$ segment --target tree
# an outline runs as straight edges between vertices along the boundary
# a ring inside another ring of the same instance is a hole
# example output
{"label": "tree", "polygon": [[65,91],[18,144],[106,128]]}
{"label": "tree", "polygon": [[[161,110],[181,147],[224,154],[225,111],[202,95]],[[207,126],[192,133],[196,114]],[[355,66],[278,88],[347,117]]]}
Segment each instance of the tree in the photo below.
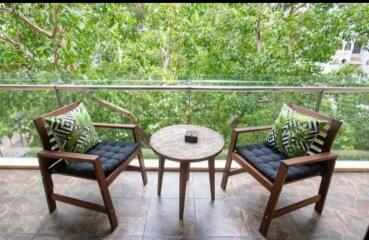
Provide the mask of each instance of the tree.
{"label": "tree", "polygon": [[[225,3],[221,4],[201,3],[151,4],[147,3],[125,4],[104,3],[94,4],[24,4],[0,3],[0,71],[3,81],[21,80],[28,83],[64,83],[117,84],[121,79],[136,80],[138,85],[144,79],[163,80],[170,84],[177,80],[224,79],[251,81],[259,85],[267,84],[280,85],[340,85],[344,83],[339,75],[323,75],[317,62],[327,62],[345,39],[359,38],[367,42],[369,4],[301,3]],[[312,94],[269,94],[165,92],[104,92],[94,93],[60,92],[62,104],[75,100],[88,99],[92,95],[105,99],[132,111],[149,134],[166,125],[190,121],[215,128],[228,136],[231,128],[238,125],[252,125],[271,123],[283,102],[292,101],[310,107],[315,98]],[[11,117],[18,111],[23,111],[24,132],[30,135],[30,143],[37,145],[31,118],[54,108],[59,104],[53,92],[0,92],[0,101],[13,103],[2,108],[0,129],[10,129],[15,126]],[[367,97],[350,96],[344,101],[337,99],[340,109],[337,114],[344,119],[350,119],[351,109],[361,101],[367,101]],[[353,148],[366,148],[365,142],[352,140],[364,133],[359,126],[352,121],[351,130],[341,137],[346,143],[351,142]],[[89,108],[96,119],[110,118],[114,121],[124,121],[120,116],[112,115],[91,104]],[[331,108],[328,100],[323,100],[324,112]],[[353,72],[341,70],[345,77]],[[361,79],[367,79],[366,75],[360,75]],[[360,121],[364,121],[367,116],[363,115]]]}

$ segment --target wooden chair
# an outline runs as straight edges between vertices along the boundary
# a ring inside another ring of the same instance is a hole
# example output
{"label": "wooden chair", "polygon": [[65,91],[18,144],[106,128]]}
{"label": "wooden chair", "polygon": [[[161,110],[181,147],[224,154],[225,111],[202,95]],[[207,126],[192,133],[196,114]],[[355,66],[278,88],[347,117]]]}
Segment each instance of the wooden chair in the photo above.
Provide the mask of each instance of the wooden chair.
{"label": "wooden chair", "polygon": [[[247,171],[271,193],[261,223],[259,230],[265,237],[272,221],[270,220],[313,203],[315,203],[315,210],[321,215],[327,194],[337,155],[331,152],[332,145],[342,123],[327,116],[315,112],[289,103],[288,106],[300,113],[318,119],[328,121],[331,125],[322,149],[321,153],[314,155],[308,155],[300,157],[287,159],[285,156],[273,148],[264,144],[254,144],[239,146],[237,144],[237,138],[240,133],[247,133],[259,131],[264,131],[272,129],[272,126],[264,126],[244,128],[237,128],[233,129],[227,160],[222,180],[221,187],[226,191],[228,177],[237,174]],[[291,183],[315,176],[322,176],[318,194],[314,196],[282,208],[276,209],[276,207],[283,185]],[[241,166],[241,169],[231,170],[231,165],[233,159]],[[258,160],[261,164],[257,164]]]}
{"label": "wooden chair", "polygon": [[[116,228],[118,224],[108,187],[119,175],[123,171],[129,168],[140,171],[142,176],[143,184],[146,185],[147,181],[147,177],[141,148],[139,144],[139,129],[137,125],[133,124],[122,124],[94,123],[94,127],[101,128],[111,128],[128,129],[133,131],[134,143],[126,143],[115,141],[104,140],[91,149],[85,154],[69,152],[64,152],[57,150],[52,150],[53,147],[49,140],[48,130],[43,119],[49,117],[61,115],[70,111],[78,106],[80,102],[75,103],[62,107],[52,112],[46,114],[34,120],[34,122],[40,136],[43,149],[37,153],[38,159],[49,211],[51,214],[56,208],[56,201],[58,201],[93,210],[107,214],[110,222],[112,231]],[[100,189],[104,205],[100,205],[55,193],[53,190],[53,186],[52,174],[60,174],[97,181]],[[136,156],[139,161],[139,167],[129,166],[129,164]],[[77,161],[72,165],[68,165],[61,159],[67,159]]]}
{"label": "wooden chair", "polygon": [[363,239],[364,240],[368,240],[369,238],[369,225],[367,229],[367,230]]}

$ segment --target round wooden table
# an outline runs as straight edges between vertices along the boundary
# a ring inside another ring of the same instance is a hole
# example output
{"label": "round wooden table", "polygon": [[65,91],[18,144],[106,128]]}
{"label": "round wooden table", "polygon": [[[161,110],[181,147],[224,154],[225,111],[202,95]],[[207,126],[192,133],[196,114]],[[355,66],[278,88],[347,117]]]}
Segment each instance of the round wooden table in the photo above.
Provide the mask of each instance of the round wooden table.
{"label": "round wooden table", "polygon": [[[164,169],[165,159],[176,161],[180,163],[180,191],[179,218],[183,219],[184,206],[186,189],[186,184],[189,177],[190,167],[190,162],[208,161],[211,196],[212,201],[215,199],[215,169],[214,165],[215,157],[223,150],[224,144],[224,139],[220,134],[213,130],[205,127],[194,125],[172,125],[161,129],[153,134],[150,140],[150,143],[153,151],[159,156],[158,185],[157,192],[160,197]],[[197,131],[198,141],[197,143],[191,143],[185,142],[185,134],[187,130],[193,130]]]}

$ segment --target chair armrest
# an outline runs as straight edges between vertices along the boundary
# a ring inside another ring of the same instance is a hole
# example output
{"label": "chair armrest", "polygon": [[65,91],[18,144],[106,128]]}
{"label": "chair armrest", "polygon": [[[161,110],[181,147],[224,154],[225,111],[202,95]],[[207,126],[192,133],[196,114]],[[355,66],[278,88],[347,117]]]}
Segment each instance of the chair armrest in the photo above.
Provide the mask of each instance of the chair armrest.
{"label": "chair armrest", "polygon": [[241,128],[235,128],[233,129],[230,143],[229,148],[229,158],[231,154],[234,151],[236,143],[237,143],[238,135],[239,133],[243,133],[260,131],[264,131],[272,129],[272,125],[266,125],[262,126],[253,127]]}
{"label": "chair armrest", "polygon": [[236,128],[232,131],[234,131],[238,133],[254,132],[257,131],[264,131],[272,129],[272,125],[266,125],[262,126],[253,127],[241,128]]}
{"label": "chair armrest", "polygon": [[285,166],[290,167],[294,166],[295,167],[303,165],[316,163],[326,161],[334,160],[337,158],[337,154],[336,154],[329,152],[325,152],[327,153],[322,153],[314,155],[298,157],[296,158],[287,159],[282,161],[282,164],[287,165]]}
{"label": "chair armrest", "polygon": [[63,159],[67,159],[84,162],[89,162],[94,163],[99,157],[98,155],[84,154],[70,152],[54,151],[42,150],[36,154],[40,158],[50,158],[57,159],[61,158]]}
{"label": "chair armrest", "polygon": [[305,156],[294,158],[283,160],[282,160],[276,176],[275,183],[274,187],[279,187],[284,184],[284,183],[286,179],[289,167],[297,167],[303,165],[311,164],[321,162],[328,161],[332,161],[336,159],[337,155],[333,153],[329,152],[309,156]]}
{"label": "chair armrest", "polygon": [[136,124],[126,124],[108,123],[93,123],[94,127],[103,128],[112,128],[129,129],[133,131],[133,134],[134,140],[137,144],[141,138],[140,129],[138,125]]}
{"label": "chair armrest", "polygon": [[101,128],[116,128],[129,129],[133,129],[138,126],[135,124],[125,124],[109,123],[93,123],[94,127]]}

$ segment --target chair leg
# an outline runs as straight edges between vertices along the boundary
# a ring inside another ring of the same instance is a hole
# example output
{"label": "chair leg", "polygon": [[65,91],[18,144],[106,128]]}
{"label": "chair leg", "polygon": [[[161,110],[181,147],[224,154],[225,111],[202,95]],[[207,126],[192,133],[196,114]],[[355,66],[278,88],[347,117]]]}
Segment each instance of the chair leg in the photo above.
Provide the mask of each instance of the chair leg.
{"label": "chair leg", "polygon": [[45,193],[48,206],[49,210],[50,213],[54,212],[56,208],[56,201],[52,198],[53,188],[53,183],[51,175],[49,170],[45,162],[45,160],[39,159],[39,165],[43,183]]}
{"label": "chair leg", "polygon": [[146,168],[145,168],[143,156],[141,146],[138,151],[138,156],[137,154],[138,158],[140,167],[141,174],[142,176],[143,184],[146,185],[147,183],[147,177]]}
{"label": "chair leg", "polygon": [[315,204],[315,210],[320,214],[322,213],[324,206],[324,205],[328,191],[330,184],[331,178],[333,174],[335,163],[335,161],[332,161],[327,163],[327,169],[328,169],[327,173],[323,175],[321,181],[319,189],[319,192],[318,192],[321,196],[320,200]]}
{"label": "chair leg", "polygon": [[282,188],[283,185],[279,186],[277,186],[275,185],[272,190],[269,197],[268,201],[259,230],[265,237],[267,233],[270,225],[271,223],[272,217],[276,207]]}
{"label": "chair leg", "polygon": [[106,183],[105,179],[100,179],[96,180],[98,181],[104,204],[108,216],[112,231],[114,231],[117,226],[118,226],[118,222],[117,219],[113,205],[107,183]]}
{"label": "chair leg", "polygon": [[215,199],[215,158],[213,158],[208,160],[209,176],[210,187],[211,191],[211,200],[214,201]]}
{"label": "chair leg", "polygon": [[231,167],[232,160],[232,156],[233,155],[229,154],[226,162],[225,168],[223,174],[221,185],[221,186],[224,191],[226,190],[226,186],[228,181],[229,174]]}
{"label": "chair leg", "polygon": [[106,211],[110,222],[112,231],[118,226],[118,222],[110,195],[107,182],[105,178],[104,172],[103,172],[101,164],[99,161],[95,161],[94,163],[96,178],[97,182],[98,182],[101,193]]}
{"label": "chair leg", "polygon": [[161,191],[163,178],[165,162],[165,159],[163,157],[159,156],[159,160],[158,175],[157,193],[158,197],[159,196],[161,195]]}

